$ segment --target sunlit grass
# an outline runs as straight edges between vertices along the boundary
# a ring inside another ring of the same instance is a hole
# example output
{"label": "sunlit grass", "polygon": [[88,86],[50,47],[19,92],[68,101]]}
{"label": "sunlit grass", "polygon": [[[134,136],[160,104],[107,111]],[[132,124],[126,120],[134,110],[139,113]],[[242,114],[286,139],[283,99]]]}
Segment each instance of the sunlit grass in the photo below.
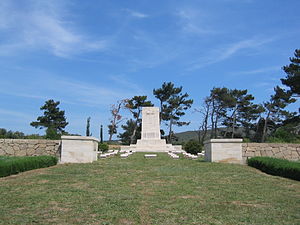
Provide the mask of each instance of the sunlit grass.
{"label": "sunlit grass", "polygon": [[157,158],[145,159],[142,154],[136,153],[125,159],[117,157],[101,160],[91,164],[68,164],[26,172],[21,174],[0,179],[0,224],[300,224],[300,182],[268,175],[246,166],[238,165],[209,163],[198,160],[181,159],[177,160],[171,159],[165,154],[159,154]]}

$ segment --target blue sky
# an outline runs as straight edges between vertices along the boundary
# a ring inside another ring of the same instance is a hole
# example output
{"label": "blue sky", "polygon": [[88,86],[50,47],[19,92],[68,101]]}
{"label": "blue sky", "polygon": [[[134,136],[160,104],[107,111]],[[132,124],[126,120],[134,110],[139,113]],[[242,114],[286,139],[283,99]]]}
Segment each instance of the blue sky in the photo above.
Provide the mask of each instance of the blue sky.
{"label": "blue sky", "polygon": [[31,133],[44,133],[28,125],[41,114],[39,108],[48,99],[53,99],[61,102],[60,107],[66,111],[66,116],[69,123],[66,131],[84,135],[87,117],[92,116],[91,124],[93,136],[99,136],[99,124],[107,125],[110,117],[109,112],[110,105],[121,99],[130,98],[135,95],[147,95],[158,107],[158,102],[152,95],[153,88],[159,88],[164,81],[170,81],[183,88],[194,101],[194,105],[184,119],[192,122],[189,126],[176,129],[180,131],[197,129],[200,116],[192,110],[200,106],[204,97],[208,95],[211,88],[224,86],[229,88],[248,89],[256,98],[257,103],[268,100],[274,86],[281,84],[279,79],[286,76],[280,68],[287,64],[295,49],[299,48],[300,24],[300,0],[204,0],[178,1],[114,0],[106,1],[96,0],[82,1],[54,0],[50,1],[26,0],[0,0],[0,127]]}

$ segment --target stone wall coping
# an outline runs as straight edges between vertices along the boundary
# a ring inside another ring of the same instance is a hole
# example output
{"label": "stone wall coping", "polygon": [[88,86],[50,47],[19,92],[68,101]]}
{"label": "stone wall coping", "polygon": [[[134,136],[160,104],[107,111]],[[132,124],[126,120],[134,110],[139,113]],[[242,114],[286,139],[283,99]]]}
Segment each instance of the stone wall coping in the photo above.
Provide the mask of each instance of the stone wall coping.
{"label": "stone wall coping", "polygon": [[211,140],[207,140],[203,143],[205,144],[214,143],[242,143],[243,139],[209,139]]}
{"label": "stone wall coping", "polygon": [[53,142],[58,143],[62,140],[58,140],[44,139],[0,139],[0,141],[7,142]]}
{"label": "stone wall coping", "polygon": [[261,143],[250,142],[246,143],[243,143],[243,145],[251,147],[254,146],[268,146],[273,147],[288,146],[292,147],[296,146],[300,146],[300,144],[294,143]]}
{"label": "stone wall coping", "polygon": [[61,136],[61,139],[64,140],[74,140],[89,141],[94,141],[99,142],[99,139],[95,138],[96,137],[84,136]]}

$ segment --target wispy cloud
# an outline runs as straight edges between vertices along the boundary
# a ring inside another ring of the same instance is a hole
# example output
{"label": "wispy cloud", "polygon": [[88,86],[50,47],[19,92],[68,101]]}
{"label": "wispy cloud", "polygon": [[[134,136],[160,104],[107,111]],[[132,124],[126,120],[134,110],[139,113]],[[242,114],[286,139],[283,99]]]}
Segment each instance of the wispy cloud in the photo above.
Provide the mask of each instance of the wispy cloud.
{"label": "wispy cloud", "polygon": [[104,50],[109,45],[108,41],[103,39],[98,40],[94,40],[81,32],[71,21],[67,20],[68,15],[65,11],[65,6],[61,6],[62,4],[55,1],[28,1],[26,7],[19,6],[17,1],[2,0],[0,6],[0,34],[8,36],[5,39],[10,41],[0,45],[0,54],[5,54],[15,52],[19,50],[32,50],[41,49],[50,51],[53,54],[60,57],[68,57],[75,54],[79,54],[83,52]]}
{"label": "wispy cloud", "polygon": [[3,109],[0,108],[0,115],[4,116],[6,119],[10,117],[14,117],[14,119],[17,118],[28,120],[32,119],[32,115],[26,114],[18,111]]}
{"label": "wispy cloud", "polygon": [[109,77],[111,80],[115,82],[115,83],[127,88],[130,87],[130,89],[131,89],[136,92],[136,96],[137,94],[141,94],[141,95],[146,93],[146,91],[144,90],[138,85],[134,82],[130,80],[123,75],[113,75]]}
{"label": "wispy cloud", "polygon": [[124,9],[124,11],[126,11],[130,16],[138,18],[146,18],[150,16],[148,15],[147,14],[136,11],[129,9]]}
{"label": "wispy cloud", "polygon": [[243,50],[248,50],[255,49],[264,45],[274,40],[273,38],[251,38],[253,39],[248,39],[244,40],[224,46],[222,46],[216,49],[214,49],[205,56],[201,57],[190,64],[188,70],[194,70],[202,68],[207,66],[213,64],[223,61],[232,57]]}
{"label": "wispy cloud", "polygon": [[179,18],[179,25],[181,26],[183,33],[188,34],[193,34],[202,35],[206,34],[215,33],[211,28],[209,28],[207,24],[208,24],[206,16],[201,12],[198,10],[192,9],[188,8],[190,9],[182,9],[178,10],[176,14]]}
{"label": "wispy cloud", "polygon": [[[280,66],[270,66],[272,67],[267,67],[256,69],[244,71],[237,71],[230,73],[233,75],[249,75],[253,74],[253,75],[257,74],[273,72],[282,70]],[[276,80],[278,80],[277,77]]]}
{"label": "wispy cloud", "polygon": [[[80,81],[75,79],[66,78],[48,73],[45,73],[41,76],[32,76],[30,80],[26,79],[19,79],[19,83],[14,83],[14,78],[8,79],[4,82],[0,82],[0,93],[17,97],[26,98],[46,100],[52,98],[60,101],[66,104],[69,104],[93,107],[97,107],[111,104],[118,100],[131,97],[136,94],[136,90],[137,86],[132,85],[132,87],[128,81],[128,86],[122,85],[124,86],[116,85],[98,84]],[[43,74],[39,71],[39,75]]]}

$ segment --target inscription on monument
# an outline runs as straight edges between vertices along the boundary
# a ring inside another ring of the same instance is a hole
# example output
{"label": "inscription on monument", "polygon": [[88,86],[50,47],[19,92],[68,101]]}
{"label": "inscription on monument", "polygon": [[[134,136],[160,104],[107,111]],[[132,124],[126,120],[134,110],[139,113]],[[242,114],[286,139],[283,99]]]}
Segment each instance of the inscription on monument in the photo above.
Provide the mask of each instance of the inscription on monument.
{"label": "inscription on monument", "polygon": [[159,108],[155,107],[144,107],[142,111],[142,139],[160,139],[160,133],[159,114]]}

